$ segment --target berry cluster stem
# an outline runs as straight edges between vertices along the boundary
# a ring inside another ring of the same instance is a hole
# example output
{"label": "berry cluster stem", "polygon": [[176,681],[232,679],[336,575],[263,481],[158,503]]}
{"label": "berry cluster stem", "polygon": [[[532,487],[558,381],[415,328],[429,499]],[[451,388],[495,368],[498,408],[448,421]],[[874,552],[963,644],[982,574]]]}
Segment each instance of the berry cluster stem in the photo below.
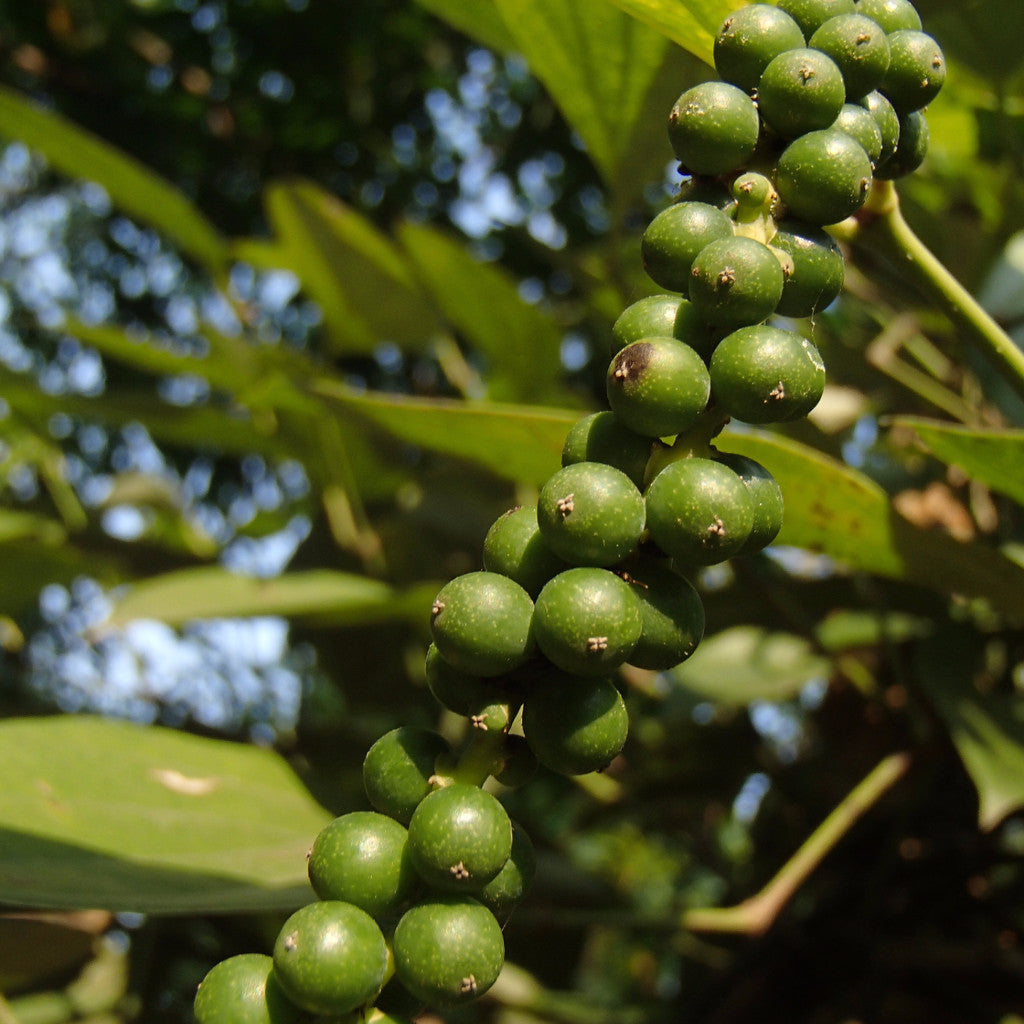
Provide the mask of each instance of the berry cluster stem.
{"label": "berry cluster stem", "polygon": [[875,252],[881,251],[894,258],[920,289],[941,308],[1004,373],[1008,383],[1020,397],[1024,399],[1024,353],[915,233],[902,215],[897,192],[891,181],[876,181],[871,196],[858,216],[859,226],[850,238],[851,242]]}

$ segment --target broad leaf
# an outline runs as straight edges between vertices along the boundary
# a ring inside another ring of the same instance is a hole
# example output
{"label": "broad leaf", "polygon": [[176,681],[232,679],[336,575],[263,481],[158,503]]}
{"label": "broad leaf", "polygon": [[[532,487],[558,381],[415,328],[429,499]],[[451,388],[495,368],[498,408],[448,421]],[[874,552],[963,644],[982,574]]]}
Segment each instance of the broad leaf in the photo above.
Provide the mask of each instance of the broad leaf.
{"label": "broad leaf", "polygon": [[369,423],[403,441],[471,461],[508,480],[540,485],[560,466],[560,456],[567,431],[581,415],[560,410],[490,403],[464,403],[452,401],[422,400],[379,394],[361,394],[331,381],[325,381],[315,389],[334,404],[342,416],[357,423]]}
{"label": "broad leaf", "polygon": [[533,73],[542,81],[567,120],[586,145],[588,153],[606,182],[613,187],[618,180],[619,168],[628,153],[634,126],[644,107],[644,101],[668,45],[664,36],[612,6],[607,0],[494,0],[519,50],[527,60]]}
{"label": "broad leaf", "polygon": [[311,618],[336,625],[365,625],[378,622],[422,618],[433,594],[433,584],[400,592],[382,582],[362,576],[325,569],[290,573],[267,579],[241,575],[220,567],[207,566],[176,571],[137,582],[115,601],[110,617],[96,629],[101,633],[137,619],[156,619],[175,626],[201,618],[274,615]]}
{"label": "broad leaf", "polygon": [[44,586],[53,583],[69,585],[78,577],[88,576],[109,584],[124,578],[124,569],[113,559],[96,551],[87,551],[59,539],[61,535],[54,532],[37,541],[24,537],[0,545],[0,613],[16,618],[30,614],[37,610],[39,593]]}
{"label": "broad leaf", "polygon": [[90,717],[60,716],[48,718],[14,719],[0,723],[0,773],[6,781],[0,792],[0,901],[26,906],[58,908],[89,907],[142,912],[224,912],[290,908],[314,899],[306,880],[305,855],[313,838],[331,816],[315,802],[285,762],[273,752],[256,747]]}
{"label": "broad leaf", "polygon": [[1012,498],[1024,506],[1024,430],[980,430],[908,417],[893,419],[892,426],[912,429],[927,449],[944,462],[960,467],[970,478]]}
{"label": "broad leaf", "polygon": [[830,660],[815,653],[809,642],[792,634],[769,632],[757,626],[736,626],[722,631],[704,639],[690,658],[669,673],[671,679],[697,696],[725,705],[744,705],[756,700],[779,701],[795,696],[810,681],[827,677]]}
{"label": "broad leaf", "polygon": [[731,11],[743,5],[742,0],[608,0],[624,11],[655,29],[709,65],[713,67],[713,44],[722,23]]}
{"label": "broad leaf", "polygon": [[57,114],[30,103],[10,89],[0,87],[0,134],[21,141],[44,156],[54,169],[70,177],[90,180],[101,185],[119,209],[156,229],[182,251],[217,277],[223,276],[228,256],[226,244],[214,228],[178,189],[131,157]]}
{"label": "broad leaf", "polygon": [[419,4],[460,31],[475,39],[490,49],[500,52],[515,49],[515,42],[497,9],[493,0],[416,0]]}
{"label": "broad leaf", "polygon": [[872,480],[807,446],[778,436],[755,433],[726,432],[715,442],[722,450],[744,454],[764,464],[778,480],[785,497],[785,520],[777,543],[822,553],[849,567],[929,587],[940,592],[987,599],[995,608],[1018,619],[1024,619],[1024,570],[993,548],[979,543],[962,543],[944,534],[915,527],[893,509],[887,493]]}
{"label": "broad leaf", "polygon": [[415,265],[417,273],[443,314],[464,336],[469,343],[487,356],[493,369],[487,376],[493,392],[502,399],[534,400],[552,391],[552,383],[560,376],[560,353],[561,333],[552,319],[535,306],[526,303],[519,295],[514,279],[500,268],[477,261],[463,245],[434,228],[407,223],[400,228],[400,238]]}
{"label": "broad leaf", "polygon": [[370,353],[379,342],[387,340],[407,346],[423,347],[438,327],[433,311],[418,289],[405,260],[397,248],[366,219],[312,182],[296,181],[273,183],[265,192],[266,213],[277,238],[277,247],[239,242],[234,254],[265,266],[287,269],[295,273],[309,297],[318,303],[335,351]]}

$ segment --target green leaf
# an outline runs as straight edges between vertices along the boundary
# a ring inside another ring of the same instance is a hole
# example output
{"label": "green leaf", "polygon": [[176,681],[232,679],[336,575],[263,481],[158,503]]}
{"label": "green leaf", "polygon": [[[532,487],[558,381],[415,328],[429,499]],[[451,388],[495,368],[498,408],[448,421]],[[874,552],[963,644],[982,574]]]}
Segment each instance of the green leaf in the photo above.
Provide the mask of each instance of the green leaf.
{"label": "green leaf", "polygon": [[609,0],[619,8],[653,28],[709,65],[713,67],[713,44],[722,23],[730,12],[744,5],[736,0]]}
{"label": "green leaf", "polygon": [[1010,497],[1024,506],[1024,430],[980,430],[909,417],[897,417],[892,422],[892,426],[913,430],[927,449],[942,461],[960,467],[968,477]]}
{"label": "green leaf", "polygon": [[509,481],[541,485],[560,465],[561,451],[569,428],[580,418],[580,414],[560,410],[492,403],[462,403],[454,401],[425,400],[378,394],[360,394],[333,381],[325,381],[315,386],[317,392],[335,404],[342,416],[357,422],[372,424],[398,439],[449,455],[470,460]]}
{"label": "green leaf", "polygon": [[644,108],[644,100],[661,65],[668,44],[664,36],[612,6],[607,0],[495,0],[498,11],[534,74],[541,80],[569,123],[586,145],[589,155],[607,183],[613,187],[619,178],[619,167],[627,156],[634,127]]}
{"label": "green leaf", "polygon": [[515,48],[515,42],[497,9],[493,0],[416,0],[419,4],[460,31],[480,42],[490,49],[500,52],[506,52]]}
{"label": "green leaf", "polygon": [[336,352],[369,352],[382,340],[422,348],[439,326],[433,311],[418,288],[402,253],[367,220],[311,181],[287,181],[269,185],[264,196],[267,215],[277,239],[277,246],[242,241],[235,248],[235,255],[263,266],[290,270],[297,275],[307,295],[318,304]]}
{"label": "green leaf", "polygon": [[114,604],[110,617],[96,628],[101,633],[139,619],[156,619],[174,626],[202,618],[273,615],[313,618],[321,622],[349,626],[424,617],[436,587],[433,583],[402,591],[364,576],[324,569],[290,573],[268,579],[244,576],[213,565],[165,573],[133,584]]}
{"label": "green leaf", "polygon": [[72,178],[92,180],[102,186],[119,209],[156,229],[217,278],[223,276],[228,257],[227,245],[215,229],[179,190],[134,159],[59,115],[28,102],[12,89],[0,87],[0,133],[12,139],[17,139],[44,156],[53,168]]}
{"label": "green leaf", "polygon": [[493,368],[488,377],[491,386],[502,398],[534,400],[550,392],[561,371],[560,354],[561,333],[552,319],[538,308],[522,300],[513,277],[496,266],[484,264],[475,259],[462,244],[434,228],[407,223],[399,229],[399,237],[409,254],[424,285],[446,318],[462,333],[469,343],[487,356]]}
{"label": "green leaf", "polygon": [[114,559],[94,551],[85,551],[59,538],[55,531],[36,542],[24,537],[0,545],[0,613],[16,618],[32,613],[38,609],[38,595],[43,587],[52,583],[69,585],[79,576],[89,576],[105,583],[112,583],[123,577],[123,570]]}
{"label": "green leaf", "polygon": [[689,659],[668,673],[672,681],[698,696],[720,704],[741,706],[757,700],[780,701],[793,697],[811,680],[827,677],[830,665],[828,659],[817,654],[806,640],[791,634],[770,632],[756,626],[746,625],[728,628],[704,639]]}
{"label": "green leaf", "polygon": [[196,737],[163,728],[139,726],[90,717],[61,716],[0,721],[0,773],[6,781],[0,792],[0,901],[26,906],[60,908],[89,907],[142,912],[225,912],[291,908],[312,899],[306,878],[305,855],[313,838],[331,817],[312,798],[282,758],[271,751],[245,745]]}
{"label": "green leaf", "polygon": [[53,544],[62,543],[66,538],[66,532],[63,526],[55,520],[28,512],[7,510],[0,510],[0,544],[31,539]]}
{"label": "green leaf", "polygon": [[1024,621],[1024,570],[989,545],[961,542],[941,533],[926,531],[911,524],[895,511],[886,492],[869,478],[809,447],[776,435],[727,431],[715,441],[721,450],[745,454],[766,466],[778,480],[785,497],[785,520],[777,542],[824,554],[849,567],[924,586],[940,592],[987,599],[995,609]]}
{"label": "green leaf", "polygon": [[1002,693],[983,693],[974,684],[975,675],[983,667],[984,655],[978,634],[966,630],[946,629],[918,648],[916,676],[931,698],[979,795],[979,826],[986,831],[993,829],[1009,814],[1024,806],[1024,701],[1019,696]]}

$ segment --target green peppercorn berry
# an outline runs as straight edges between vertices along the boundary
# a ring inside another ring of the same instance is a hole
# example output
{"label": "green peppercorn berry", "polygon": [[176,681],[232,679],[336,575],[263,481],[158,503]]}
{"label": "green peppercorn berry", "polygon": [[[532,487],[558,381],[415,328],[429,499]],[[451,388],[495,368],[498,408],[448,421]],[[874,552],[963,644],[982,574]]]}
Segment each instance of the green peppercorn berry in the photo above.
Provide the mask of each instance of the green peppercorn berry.
{"label": "green peppercorn berry", "polygon": [[537,760],[523,736],[510,733],[505,739],[501,757],[501,762],[494,772],[495,779],[504,786],[511,788],[520,788],[533,777],[537,768]]}
{"label": "green peppercorn berry", "polygon": [[510,855],[512,839],[511,823],[502,805],[495,797],[474,785],[454,783],[429,793],[413,813],[408,832],[408,849],[411,862],[424,881],[436,888],[453,892],[476,893],[498,873]]}
{"label": "green peppercorn berry", "polygon": [[579,675],[606,675],[628,659],[641,634],[640,601],[628,585],[615,574],[604,569],[582,567],[568,570],[550,580],[539,595],[535,615],[535,630],[539,648],[548,659],[564,671]]}
{"label": "green peppercorn berry", "polygon": [[344,1014],[368,1003],[378,994],[382,986],[388,962],[388,950],[381,930],[371,916],[356,906],[340,901],[326,900],[307,905],[290,916],[283,926],[274,945],[273,958],[275,974],[287,996],[300,1007],[317,1014]]}
{"label": "green peppercorn berry", "polygon": [[636,301],[624,310],[613,324],[611,351],[612,357],[629,343],[650,337],[671,337],[688,345],[702,355],[709,355],[714,345],[713,336],[707,325],[699,317],[691,304],[679,295],[653,295]]}
{"label": "green peppercorn berry", "polygon": [[629,566],[625,579],[640,601],[642,629],[640,639],[628,658],[630,664],[643,669],[661,671],[670,669],[687,659],[697,647],[703,635],[705,620],[704,607],[699,595],[690,582],[672,569],[666,560],[647,557]]}
{"label": "green peppercorn berry", "polygon": [[784,220],[779,223],[770,245],[787,255],[790,261],[776,313],[782,316],[798,318],[811,316],[828,306],[839,294],[843,287],[845,270],[842,253],[834,239],[819,227],[797,221]]}
{"label": "green peppercorn berry", "polygon": [[861,106],[869,112],[880,130],[882,141],[880,153],[874,160],[876,167],[886,162],[894,153],[898,142],[900,131],[899,117],[889,100],[879,92],[875,90],[858,100],[857,105]]}
{"label": "green peppercorn berry", "polygon": [[609,367],[606,380],[606,394],[612,411],[619,422],[636,433],[651,439],[678,434],[692,426],[706,406],[710,392],[710,383],[705,363],[699,354],[687,345],[669,338],[652,337],[631,343],[616,354]]}
{"label": "green peppercorn berry", "polygon": [[767,3],[755,3],[738,9],[728,16],[722,25],[714,43],[714,65],[721,78],[749,93],[755,90],[762,73],[770,61],[780,53],[805,46],[805,38],[796,22],[781,9]]}
{"label": "green peppercorn berry", "polygon": [[724,329],[763,321],[774,311],[781,297],[784,284],[784,272],[781,264],[770,248],[753,238],[738,236],[709,243],[694,260],[691,275],[690,298],[698,312],[707,322]]}
{"label": "green peppercorn berry", "polygon": [[825,368],[819,352],[810,340],[794,332],[766,325],[741,328],[727,336],[716,349],[711,361],[710,371],[713,391],[718,402],[729,415],[748,423],[773,423],[796,419],[809,413],[821,398],[825,382]]}
{"label": "green peppercorn berry", "polygon": [[790,15],[798,24],[805,37],[809,39],[821,24],[830,18],[843,13],[855,13],[857,9],[854,0],[778,0],[778,7]]}
{"label": "green peppercorn berry", "polygon": [[628,713],[620,693],[611,680],[605,677],[583,678],[566,675],[547,678],[545,684],[529,694],[523,708],[523,731],[540,764],[552,771],[565,775],[581,775],[605,769],[622,750],[628,735]]}
{"label": "green peppercorn berry", "polygon": [[[562,467],[584,462],[594,462],[610,465],[624,473],[639,487],[643,484],[646,467],[652,448],[652,438],[630,430],[621,419],[606,409],[590,414],[579,421],[569,430],[562,451]],[[542,582],[546,582],[555,573],[549,573]],[[560,569],[567,567],[560,561]]]}
{"label": "green peppercorn berry", "polygon": [[942,51],[935,40],[926,33],[910,29],[902,29],[889,34],[888,38],[891,56],[889,68],[879,89],[890,101],[897,112],[902,115],[923,108],[937,95],[945,81],[946,65]]}
{"label": "green peppercorn berry", "polygon": [[669,140],[676,157],[689,173],[713,175],[725,173],[742,167],[755,151],[759,135],[759,120],[756,105],[743,90],[724,82],[708,81],[686,90],[678,99],[670,112],[668,128]]}
{"label": "green peppercorn berry", "polygon": [[199,985],[194,1002],[194,1015],[196,1024],[297,1024],[305,1015],[299,1007],[285,996],[273,972],[273,959],[264,954],[240,954],[220,962],[210,970]]}
{"label": "green peppercorn berry", "polygon": [[512,822],[513,836],[511,855],[499,873],[482,889],[477,898],[492,912],[501,925],[505,924],[525,894],[536,872],[536,858],[532,842],[524,829],[516,822]]}
{"label": "green peppercorn berry", "polygon": [[899,178],[911,173],[921,166],[928,152],[930,135],[926,117],[922,111],[912,111],[899,117],[900,133],[896,150],[890,158],[876,168],[875,175],[878,179],[889,180]]}
{"label": "green peppercorn berry", "polygon": [[827,20],[813,33],[808,45],[829,55],[842,72],[847,100],[854,100],[877,88],[888,70],[890,59],[889,45],[886,32],[876,21],[860,12],[838,15]]}
{"label": "green peppercorn berry", "polygon": [[758,84],[758,106],[762,120],[781,136],[791,138],[813,130],[826,128],[834,121],[844,102],[846,95],[842,72],[830,56],[816,49],[802,48],[783,52],[774,58],[765,69]]}
{"label": "green peppercorn berry", "polygon": [[740,175],[733,181],[732,190],[738,206],[754,209],[766,209],[774,199],[774,189],[769,179],[765,176],[757,172],[747,172]]}
{"label": "green peppercorn berry", "polygon": [[448,896],[422,902],[409,909],[400,920],[394,934],[394,958],[397,977],[408,990],[431,1007],[447,1008],[473,1001],[486,992],[496,980],[504,963],[504,943],[501,928],[493,914],[477,900],[461,896]]}
{"label": "green peppercorn berry", "polygon": [[484,540],[482,557],[484,569],[507,577],[518,583],[533,599],[547,580],[567,566],[545,543],[540,533],[535,505],[510,509],[493,523]]}
{"label": "green peppercorn berry", "polygon": [[425,675],[428,688],[433,696],[444,708],[464,716],[469,714],[471,708],[506,698],[508,690],[501,684],[506,680],[500,677],[490,677],[484,678],[459,671],[446,663],[434,643],[428,646],[425,661]]}
{"label": "green peppercorn berry", "polygon": [[857,8],[858,12],[874,20],[888,33],[903,29],[921,30],[922,25],[920,17],[911,0],[858,0]]}
{"label": "green peppercorn berry", "polygon": [[871,162],[862,146],[844,132],[830,128],[810,132],[794,140],[781,155],[776,168],[775,183],[781,199],[793,217],[818,225],[837,223],[856,212],[866,200],[872,179]]}
{"label": "green peppercorn berry", "polygon": [[651,537],[664,553],[685,566],[711,565],[725,560],[739,553],[747,541],[753,525],[753,504],[747,487],[735,472],[711,459],[692,457],[669,463],[654,477],[645,495]]}
{"label": "green peppercorn berry", "polygon": [[644,528],[644,509],[642,496],[634,483],[617,468],[599,463],[582,462],[563,467],[550,477],[540,492],[537,508],[538,523],[544,540],[552,550],[571,565],[605,566],[615,564],[635,549]]}
{"label": "green peppercorn berry", "polygon": [[686,201],[676,203],[662,211],[650,222],[641,239],[641,259],[645,271],[659,286],[685,294],[688,290],[693,260],[708,243],[717,239],[733,237],[734,231],[733,221],[722,210],[703,202]]}
{"label": "green peppercorn berry", "polygon": [[753,525],[748,539],[740,553],[747,554],[757,551],[772,543],[783,526],[784,502],[782,491],[774,477],[763,465],[748,457],[731,453],[717,453],[714,459],[733,470],[746,485],[753,501]]}
{"label": "green peppercorn berry", "polygon": [[365,792],[372,806],[377,810],[403,823],[408,823],[416,807],[432,789],[431,780],[434,776],[439,759],[451,756],[451,747],[439,734],[428,730],[405,725],[384,734],[371,746],[364,759],[362,776]]}
{"label": "green peppercorn berry", "polygon": [[458,576],[444,586],[435,599],[431,613],[431,631],[433,640],[445,661],[460,671],[485,677],[504,674],[523,664],[534,653],[531,626],[533,603],[528,593],[517,582],[495,572],[477,571]]}
{"label": "green peppercorn berry", "polygon": [[873,165],[877,164],[881,156],[883,148],[883,140],[881,128],[873,115],[864,107],[856,103],[846,103],[841,109],[832,127],[845,132],[857,141],[864,149]]}

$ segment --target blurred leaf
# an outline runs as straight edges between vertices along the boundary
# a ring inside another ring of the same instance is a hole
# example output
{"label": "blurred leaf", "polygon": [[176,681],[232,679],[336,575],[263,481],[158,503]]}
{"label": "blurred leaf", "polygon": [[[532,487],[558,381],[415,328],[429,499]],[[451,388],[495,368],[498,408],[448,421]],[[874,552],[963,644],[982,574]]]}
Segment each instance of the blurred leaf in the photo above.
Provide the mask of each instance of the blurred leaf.
{"label": "blurred leaf", "polygon": [[496,266],[484,264],[474,258],[463,244],[431,227],[407,223],[400,227],[400,237],[427,289],[445,316],[464,336],[469,343],[487,356],[493,368],[487,377],[502,398],[532,400],[551,392],[560,374],[560,353],[561,333],[554,321],[539,308],[524,301],[520,296],[513,277]]}
{"label": "blurred leaf", "polygon": [[926,448],[945,463],[958,466],[969,478],[1010,497],[1024,506],[1024,430],[979,430],[909,417],[897,417],[891,421],[893,426],[911,429],[916,433]]}
{"label": "blurred leaf", "polygon": [[69,586],[77,577],[88,576],[109,584],[123,578],[123,570],[114,559],[94,551],[83,550],[61,539],[55,533],[38,543],[22,537],[0,545],[0,613],[17,619],[37,611],[39,593],[44,586],[53,583]]}
{"label": "blurred leaf", "polygon": [[66,537],[66,531],[58,521],[31,513],[4,509],[0,511],[0,544],[29,539],[34,539],[49,543],[61,543]]}
{"label": "blurred leaf", "polygon": [[542,81],[568,122],[584,142],[591,158],[608,185],[614,186],[651,83],[661,64],[668,43],[664,36],[612,6],[607,0],[495,0],[499,12],[534,74]]}
{"label": "blurred leaf", "polygon": [[318,393],[331,400],[345,417],[371,424],[408,443],[469,460],[508,480],[540,485],[560,466],[561,451],[569,428],[580,418],[580,414],[554,409],[486,403],[463,403],[452,401],[415,399],[381,394],[361,394],[332,381],[325,381],[315,387]]}
{"label": "blurred leaf", "polygon": [[815,638],[824,650],[835,652],[857,648],[875,647],[880,644],[900,644],[930,635],[934,629],[934,624],[928,619],[903,612],[889,612],[880,610],[839,609],[830,612],[818,624],[815,630]]}
{"label": "blurred leaf", "polygon": [[420,292],[400,251],[366,219],[311,181],[289,181],[270,184],[263,195],[267,214],[278,244],[238,242],[234,255],[264,267],[290,270],[297,275],[307,295],[319,305],[335,351],[369,353],[383,340],[422,348],[439,326],[430,306]]}
{"label": "blurred leaf", "polygon": [[24,912],[0,915],[0,992],[8,994],[32,987],[39,987],[48,982],[66,981],[67,974],[81,966],[91,956],[96,940],[112,923],[109,913],[102,911],[82,911],[77,913],[48,914]]}
{"label": "blurred leaf", "polygon": [[72,178],[90,180],[101,185],[119,209],[156,229],[216,277],[222,277],[228,257],[226,244],[214,228],[177,188],[158,176],[127,154],[109,145],[58,114],[28,102],[12,90],[0,86],[0,133],[12,139],[18,139],[44,156],[53,168]]}
{"label": "blurred leaf", "polygon": [[424,602],[424,589],[396,590],[382,582],[358,575],[325,569],[288,573],[267,580],[238,574],[223,568],[207,566],[176,571],[137,582],[115,600],[110,617],[97,627],[97,633],[118,628],[135,619],[156,619],[171,625],[179,625],[195,619],[271,615],[312,617],[322,622],[350,626],[420,617],[429,606],[429,598]]}
{"label": "blurred leaf", "polygon": [[673,682],[701,697],[726,705],[744,705],[756,700],[779,701],[795,696],[810,680],[828,677],[829,660],[815,653],[808,641],[791,634],[769,632],[756,625],[730,627],[705,638],[689,659],[668,673]]}
{"label": "blurred leaf", "polygon": [[721,450],[745,454],[766,466],[779,482],[785,497],[785,520],[777,542],[824,554],[854,569],[925,586],[940,592],[987,599],[998,611],[1024,621],[1024,570],[993,548],[979,543],[967,543],[913,526],[893,509],[888,495],[874,481],[811,448],[776,435],[727,431],[715,441]]}
{"label": "blurred leaf", "polygon": [[739,0],[609,0],[624,11],[655,29],[709,65],[713,67],[713,44],[722,23],[731,11],[743,5]]}
{"label": "blurred leaf", "polygon": [[285,762],[272,751],[230,742],[200,738],[162,728],[146,727],[89,717],[61,716],[0,721],[0,771],[6,782],[0,794],[0,901],[38,907],[88,907],[141,912],[222,912],[294,907],[312,898],[305,873],[305,855],[311,841],[330,817],[312,798]]}
{"label": "blurred leaf", "polygon": [[419,4],[460,31],[482,43],[487,47],[498,52],[505,52],[515,49],[515,42],[497,9],[494,0],[416,0]]}
{"label": "blurred leaf", "polygon": [[1024,701],[1020,696],[1003,693],[982,693],[975,684],[975,676],[982,667],[983,653],[978,634],[956,628],[944,630],[918,649],[918,678],[935,705],[978,792],[979,798],[979,826],[986,831],[993,829],[1009,814],[1024,806]]}

